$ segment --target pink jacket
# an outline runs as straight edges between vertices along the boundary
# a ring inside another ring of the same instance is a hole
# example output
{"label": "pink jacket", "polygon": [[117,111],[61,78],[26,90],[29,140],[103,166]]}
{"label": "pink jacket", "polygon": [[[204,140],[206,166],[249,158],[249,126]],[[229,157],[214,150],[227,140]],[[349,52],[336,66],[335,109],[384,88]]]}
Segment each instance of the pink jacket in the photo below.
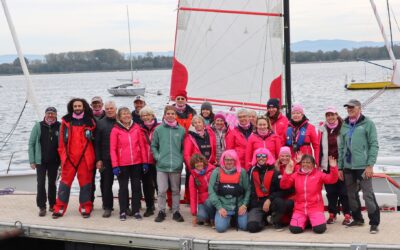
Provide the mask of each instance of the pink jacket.
{"label": "pink jacket", "polygon": [[153,135],[155,128],[159,126],[160,124],[161,123],[157,123],[149,130],[143,126],[145,126],[146,125],[142,125],[140,126],[139,135],[141,142],[142,145],[144,145],[144,147],[140,149],[144,151],[143,156],[144,154],[143,163],[150,164],[155,164],[155,163],[152,151],[151,150],[151,143]]}
{"label": "pink jacket", "polygon": [[246,158],[246,149],[248,142],[246,138],[240,131],[236,126],[226,137],[226,149],[231,149],[235,150],[239,158],[239,159],[241,166],[247,169]]}
{"label": "pink jacket", "polygon": [[280,149],[282,145],[281,144],[280,138],[274,133],[269,134],[268,136],[263,139],[259,134],[253,132],[250,136],[248,140],[246,151],[246,155],[245,157],[246,163],[245,167],[247,172],[253,165],[251,163],[255,150],[259,148],[264,148],[268,149],[275,159],[278,159]]}
{"label": "pink jacket", "polygon": [[275,133],[280,139],[281,141],[281,145],[285,145],[286,141],[286,133],[289,121],[288,120],[282,113],[280,113],[275,123],[271,119],[271,123],[272,129]]}
{"label": "pink jacket", "polygon": [[[184,150],[183,155],[185,164],[187,169],[191,168],[190,164],[190,160],[192,156],[192,155],[196,153],[201,154],[200,148],[198,146],[196,142],[196,139],[189,133],[187,133],[184,140]],[[209,163],[215,165],[216,163],[216,140],[215,135],[211,128],[207,126],[206,130],[209,136],[210,140],[211,150],[211,154],[208,160]]]}
{"label": "pink jacket", "polygon": [[[304,145],[300,147],[300,151],[304,154],[308,154],[313,156],[315,158],[315,162],[319,165],[320,147],[320,143],[318,134],[315,127],[310,123],[307,121],[302,124],[308,123],[306,130],[306,133],[304,141]],[[293,149],[293,146],[289,146],[291,148],[292,154],[293,159],[295,156]],[[293,127],[294,126],[289,123],[289,127]]]}
{"label": "pink jacket", "polygon": [[146,159],[145,149],[144,151],[145,146],[139,136],[139,131],[140,129],[138,125],[133,125],[128,129],[127,129],[117,122],[113,128],[110,135],[110,152],[112,167],[129,166],[143,163],[143,159]]}
{"label": "pink jacket", "polygon": [[311,172],[307,174],[299,170],[292,174],[284,174],[281,180],[280,185],[282,189],[288,189],[294,186],[295,190],[295,201],[294,212],[308,214],[316,212],[324,212],[324,205],[322,195],[322,184],[333,184],[337,182],[338,178],[338,171],[337,167],[332,167],[329,175],[324,173],[315,167]]}
{"label": "pink jacket", "polygon": [[[209,164],[207,168],[206,173],[202,176],[200,176],[197,172],[192,169],[191,174],[189,180],[190,204],[191,212],[193,216],[197,216],[197,205],[200,204],[204,204],[204,203],[208,198],[208,186],[210,177],[215,167],[214,165]],[[198,181],[199,186],[196,185],[195,177]]]}

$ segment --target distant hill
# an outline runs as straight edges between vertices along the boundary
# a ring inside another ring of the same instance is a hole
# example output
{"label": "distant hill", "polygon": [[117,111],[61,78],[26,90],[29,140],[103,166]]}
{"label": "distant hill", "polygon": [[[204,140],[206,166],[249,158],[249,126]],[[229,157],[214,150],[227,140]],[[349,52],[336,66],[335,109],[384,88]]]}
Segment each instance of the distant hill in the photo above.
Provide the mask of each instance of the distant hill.
{"label": "distant hill", "polygon": [[[0,64],[5,63],[11,63],[19,56],[17,55],[0,55]],[[33,54],[29,55],[30,54],[24,56],[29,60],[27,61],[38,60],[43,61],[44,59],[44,55],[37,55]]]}
{"label": "distant hill", "polygon": [[[355,48],[368,47],[380,47],[384,45],[384,42],[361,41],[342,40],[338,39],[332,40],[307,40],[291,43],[291,50],[294,52],[304,51],[315,52],[321,49],[323,52],[336,50],[339,51],[343,49],[348,49],[350,50]],[[397,44],[400,42],[394,42]]]}

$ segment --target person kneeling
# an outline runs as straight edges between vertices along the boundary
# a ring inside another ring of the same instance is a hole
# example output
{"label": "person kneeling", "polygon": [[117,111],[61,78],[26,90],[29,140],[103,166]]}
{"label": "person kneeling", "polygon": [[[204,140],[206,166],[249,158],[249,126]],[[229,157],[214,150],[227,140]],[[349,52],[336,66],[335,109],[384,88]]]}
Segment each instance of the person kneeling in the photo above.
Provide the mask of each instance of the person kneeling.
{"label": "person kneeling", "polygon": [[333,157],[329,156],[329,163],[331,167],[330,173],[326,174],[316,168],[315,159],[310,155],[303,155],[300,162],[301,166],[299,170],[293,173],[294,166],[286,166],[285,173],[282,178],[280,185],[282,189],[287,189],[293,187],[295,188],[295,201],[294,212],[292,216],[289,228],[291,232],[295,234],[303,232],[308,220],[310,221],[312,228],[315,233],[321,234],[326,231],[326,222],[324,214],[324,207],[322,195],[322,184],[332,184],[337,181],[338,177],[337,161]]}
{"label": "person kneeling", "polygon": [[237,219],[237,224],[238,229],[245,230],[247,229],[247,205],[249,201],[250,191],[248,177],[246,171],[240,167],[239,158],[234,150],[227,150],[222,154],[221,159],[220,166],[214,170],[211,176],[208,189],[209,199],[213,205],[218,211],[215,216],[215,225],[217,232],[221,233],[226,231],[230,225],[231,218],[234,217]]}
{"label": "person kneeling", "polygon": [[293,201],[285,199],[283,198],[293,193],[294,189],[282,190],[280,187],[280,178],[282,177],[279,171],[274,167],[275,160],[270,151],[265,148],[259,148],[253,154],[252,167],[250,171],[251,198],[250,201],[250,211],[248,217],[247,229],[251,233],[255,233],[261,231],[266,224],[266,216],[271,215],[273,226],[278,231],[282,231],[284,226],[281,221],[283,215],[293,210]]}

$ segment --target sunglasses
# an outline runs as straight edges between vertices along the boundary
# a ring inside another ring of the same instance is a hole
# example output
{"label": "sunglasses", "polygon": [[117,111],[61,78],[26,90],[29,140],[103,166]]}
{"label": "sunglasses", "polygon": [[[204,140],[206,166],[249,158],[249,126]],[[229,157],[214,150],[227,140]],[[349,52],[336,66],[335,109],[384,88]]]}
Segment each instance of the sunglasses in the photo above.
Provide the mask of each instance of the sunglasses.
{"label": "sunglasses", "polygon": [[186,99],[182,97],[178,97],[178,98],[175,99],[177,100],[184,100]]}
{"label": "sunglasses", "polygon": [[256,154],[256,157],[259,158],[267,158],[267,155],[265,154]]}

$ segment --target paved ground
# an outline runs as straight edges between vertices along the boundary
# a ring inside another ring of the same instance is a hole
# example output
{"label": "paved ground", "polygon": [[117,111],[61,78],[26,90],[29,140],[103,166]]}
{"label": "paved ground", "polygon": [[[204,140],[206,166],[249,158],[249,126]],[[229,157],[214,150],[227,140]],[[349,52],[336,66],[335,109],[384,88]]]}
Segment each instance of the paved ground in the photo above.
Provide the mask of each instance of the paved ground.
{"label": "paved ground", "polygon": [[[328,225],[328,229],[325,234],[321,235],[314,234],[310,231],[297,235],[291,234],[287,229],[282,232],[275,232],[270,226],[258,234],[251,234],[247,232],[238,232],[233,229],[223,234],[219,234],[209,227],[203,226],[192,227],[191,222],[191,217],[188,206],[181,204],[181,211],[186,222],[178,223],[172,220],[172,214],[167,212],[167,219],[162,223],[158,223],[154,222],[154,216],[138,221],[131,218],[123,222],[119,221],[118,211],[114,211],[111,218],[102,218],[101,202],[101,198],[96,198],[94,210],[91,217],[87,219],[82,218],[78,212],[78,198],[75,196],[71,196],[70,205],[65,216],[56,220],[51,218],[50,212],[44,217],[38,217],[38,210],[35,204],[35,195],[20,195],[8,195],[0,196],[0,225],[6,223],[13,223],[16,221],[21,221],[23,225],[36,225],[57,227],[86,229],[110,232],[137,233],[151,235],[186,237],[210,240],[268,241],[281,242],[327,243],[347,243],[382,244],[393,244],[400,245],[400,213],[396,212],[381,213],[381,219],[380,232],[374,236],[370,234],[368,225],[356,228],[346,228],[341,225],[342,217],[338,218],[339,222],[332,225]],[[115,199],[116,208],[118,208],[118,201]]]}

